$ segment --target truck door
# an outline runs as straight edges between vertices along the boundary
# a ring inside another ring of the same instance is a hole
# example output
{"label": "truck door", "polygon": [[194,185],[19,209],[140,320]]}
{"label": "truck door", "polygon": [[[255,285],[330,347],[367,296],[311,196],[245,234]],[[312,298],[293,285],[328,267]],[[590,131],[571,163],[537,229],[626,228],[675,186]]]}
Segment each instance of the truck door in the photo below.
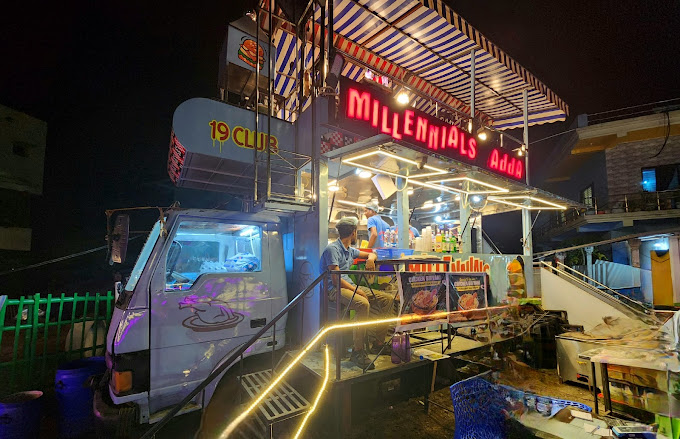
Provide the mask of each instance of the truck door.
{"label": "truck door", "polygon": [[151,349],[150,413],[179,401],[206,377],[220,359],[237,346],[246,341],[262,328],[271,317],[271,302],[269,284],[269,254],[267,235],[262,233],[264,224],[246,224],[223,220],[187,217],[176,222],[171,232],[152,282],[150,343]]}

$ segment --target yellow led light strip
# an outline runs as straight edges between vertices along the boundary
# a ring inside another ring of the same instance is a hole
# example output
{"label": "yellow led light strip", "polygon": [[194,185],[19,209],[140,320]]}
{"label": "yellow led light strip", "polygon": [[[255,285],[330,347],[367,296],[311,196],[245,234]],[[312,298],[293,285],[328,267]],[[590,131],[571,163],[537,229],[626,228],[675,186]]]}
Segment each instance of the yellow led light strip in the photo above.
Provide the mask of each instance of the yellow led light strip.
{"label": "yellow led light strip", "polygon": [[499,193],[505,193],[509,192],[509,189],[504,188],[488,183],[468,177],[455,177],[457,178],[452,178],[440,180],[435,180],[440,183],[455,181],[467,181],[483,186],[493,189],[492,191],[462,191],[471,194],[476,194]]}
{"label": "yellow led light strip", "polygon": [[454,194],[458,194],[465,193],[465,191],[441,185],[438,185],[430,183],[418,181],[410,178],[409,183],[418,185],[430,188],[447,192]]}
{"label": "yellow led light strip", "polygon": [[[490,196],[488,200],[502,203],[516,207],[529,210],[566,210],[567,206],[563,206],[540,199],[533,197],[516,196],[510,197],[492,197]],[[528,206],[506,200],[510,199],[529,199],[535,201],[544,203],[549,206]]]}
{"label": "yellow led light strip", "polygon": [[311,415],[316,409],[321,397],[324,392],[330,377],[330,364],[329,349],[327,344],[325,347],[325,374],[324,379],[318,393],[316,397],[313,405],[309,411],[308,411],[300,425],[294,439],[298,439],[303,431],[306,424]]}
{"label": "yellow led light strip", "polygon": [[445,174],[448,172],[446,171],[426,164],[422,167],[435,172],[413,175],[415,176],[406,176],[379,169],[377,168],[354,162],[357,160],[376,155],[382,155],[393,158],[393,159],[411,164],[417,166],[420,164],[413,160],[401,157],[391,153],[382,150],[378,150],[341,160],[343,164],[348,164],[378,173],[390,175],[398,177],[406,177],[410,179],[417,178],[421,178]]}
{"label": "yellow led light strip", "polygon": [[358,203],[350,201],[342,200],[336,200],[337,203],[339,203],[353,206],[360,207],[365,207],[365,204]]}
{"label": "yellow led light strip", "polygon": [[399,174],[381,169],[366,165],[352,162],[349,158],[348,160],[343,160],[342,163],[346,164],[371,171],[377,174],[391,175],[395,177],[404,178],[411,180],[417,178],[422,178],[435,176],[442,174],[439,172],[435,172],[420,174],[413,176],[408,176]]}
{"label": "yellow led light strip", "polygon": [[[315,336],[271,383],[267,388],[263,390],[253,402],[238,416],[229,424],[219,437],[221,439],[226,439],[233,433],[238,426],[264,399],[283,379],[292,369],[318,342],[322,338],[329,332],[339,329],[353,328],[365,326],[386,324],[399,322],[403,325],[414,322],[412,321],[422,322],[441,319],[457,313],[463,313],[466,311],[453,311],[449,312],[444,311],[424,316],[404,316],[391,318],[332,325],[323,329]],[[470,311],[478,311],[509,308],[507,306],[497,306],[493,307],[488,307]]]}

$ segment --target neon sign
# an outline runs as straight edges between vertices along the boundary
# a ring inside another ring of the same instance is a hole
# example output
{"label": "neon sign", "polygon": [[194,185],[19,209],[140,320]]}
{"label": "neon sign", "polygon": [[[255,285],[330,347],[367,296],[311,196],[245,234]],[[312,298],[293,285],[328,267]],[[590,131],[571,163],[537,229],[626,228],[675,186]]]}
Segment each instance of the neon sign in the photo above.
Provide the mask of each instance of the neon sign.
{"label": "neon sign", "polygon": [[368,121],[372,127],[378,129],[382,133],[390,135],[397,140],[408,138],[424,144],[431,150],[456,150],[459,155],[474,159],[477,155],[477,146],[476,139],[453,125],[436,123],[431,119],[417,114],[412,110],[406,110],[401,114],[382,103],[368,91],[360,91],[355,88],[349,88],[347,96],[346,115],[348,119]]}
{"label": "neon sign", "polygon": [[433,117],[414,109],[402,108],[391,102],[391,97],[369,88],[361,86],[355,82],[345,81],[344,86],[344,98],[341,104],[345,122],[362,131],[366,129],[391,136],[395,140],[410,143],[455,160],[467,162],[504,176],[519,180],[524,179],[525,171],[523,161],[497,148],[479,148],[476,137],[455,125]]}
{"label": "neon sign", "polygon": [[490,155],[487,164],[488,168],[498,172],[518,179],[522,179],[524,175],[524,164],[522,160],[511,156],[507,153],[501,152],[497,149],[493,149]]}

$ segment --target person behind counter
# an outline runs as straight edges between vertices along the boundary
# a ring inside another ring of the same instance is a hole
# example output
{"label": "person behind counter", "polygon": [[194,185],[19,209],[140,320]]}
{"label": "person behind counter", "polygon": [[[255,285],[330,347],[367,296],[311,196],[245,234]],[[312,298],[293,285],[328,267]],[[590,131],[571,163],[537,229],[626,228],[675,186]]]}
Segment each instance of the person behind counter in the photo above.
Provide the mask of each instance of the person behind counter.
{"label": "person behind counter", "polygon": [[[326,270],[332,271],[336,270],[345,271],[350,269],[354,259],[359,258],[366,259],[366,270],[375,270],[376,254],[364,252],[350,246],[356,244],[358,219],[351,217],[346,217],[337,222],[336,227],[340,238],[326,247],[321,257],[320,268],[322,272]],[[332,283],[328,291],[330,301],[336,301],[338,288],[341,291],[340,302],[345,306],[349,303],[349,309],[354,309],[358,320],[368,320],[371,302],[377,303],[381,314],[388,316],[393,309],[393,296],[377,289],[372,291],[365,287],[355,285],[347,274],[342,274],[339,279],[337,275],[331,275]],[[355,364],[363,369],[375,369],[364,348],[364,342],[366,334],[366,327],[354,328],[353,338],[354,343],[350,360]],[[384,342],[388,327],[382,326],[375,329],[376,339],[371,348],[371,353],[376,354],[382,349],[383,354],[390,355],[391,349]]]}
{"label": "person behind counter", "polygon": [[377,202],[370,202],[365,205],[364,213],[367,218],[367,225],[369,236],[368,248],[381,248],[385,247],[384,242],[384,235],[387,230],[389,230],[389,224],[386,222],[378,215],[379,207]]}

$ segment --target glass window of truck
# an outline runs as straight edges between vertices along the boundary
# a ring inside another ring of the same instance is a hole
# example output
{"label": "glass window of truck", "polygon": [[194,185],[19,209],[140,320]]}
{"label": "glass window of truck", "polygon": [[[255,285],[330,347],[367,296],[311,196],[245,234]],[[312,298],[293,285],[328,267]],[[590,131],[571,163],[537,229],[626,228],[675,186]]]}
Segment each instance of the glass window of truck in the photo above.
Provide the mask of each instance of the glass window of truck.
{"label": "glass window of truck", "polygon": [[125,288],[126,291],[133,291],[139,279],[155,245],[160,235],[160,221],[156,222],[145,243],[138,257]]}
{"label": "glass window of truck", "polygon": [[257,272],[261,271],[261,251],[262,229],[258,226],[220,222],[184,220],[180,223],[166,258],[166,291],[186,290],[191,288],[200,275],[211,273],[224,273]]}

